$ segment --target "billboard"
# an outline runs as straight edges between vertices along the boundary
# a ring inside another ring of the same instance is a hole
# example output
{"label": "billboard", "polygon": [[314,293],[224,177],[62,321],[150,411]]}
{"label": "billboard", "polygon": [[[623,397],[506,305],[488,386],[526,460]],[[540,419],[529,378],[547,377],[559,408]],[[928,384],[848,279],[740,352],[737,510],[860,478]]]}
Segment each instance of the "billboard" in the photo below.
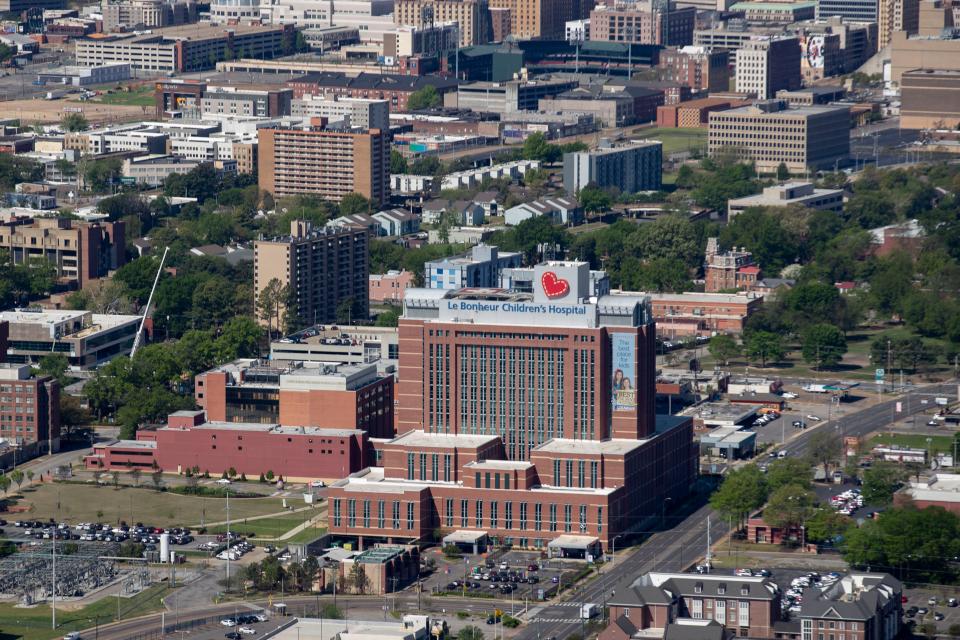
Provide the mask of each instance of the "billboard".
{"label": "billboard", "polygon": [[803,59],[806,65],[810,68],[824,68],[824,52],[825,40],[823,35],[809,35],[802,39],[801,44],[803,51]]}
{"label": "billboard", "polygon": [[635,336],[631,334],[619,333],[612,333],[611,338],[611,370],[612,382],[611,386],[612,404],[613,411],[626,411],[633,410],[636,406],[636,353]]}

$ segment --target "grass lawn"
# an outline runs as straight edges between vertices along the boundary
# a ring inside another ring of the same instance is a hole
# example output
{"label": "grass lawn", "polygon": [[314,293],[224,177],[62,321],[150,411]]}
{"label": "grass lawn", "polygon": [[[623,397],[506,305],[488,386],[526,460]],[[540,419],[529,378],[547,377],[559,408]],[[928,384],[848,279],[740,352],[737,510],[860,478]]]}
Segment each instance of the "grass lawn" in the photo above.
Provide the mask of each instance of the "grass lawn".
{"label": "grass lawn", "polygon": [[104,94],[98,97],[97,101],[105,104],[129,106],[154,106],[155,102],[153,88],[149,85],[145,85],[128,92],[124,91],[115,91],[109,94]]}
{"label": "grass lawn", "polygon": [[927,449],[927,437],[931,438],[930,448],[933,453],[941,452],[948,453],[952,453],[953,449],[953,438],[946,436],[928,436],[920,434],[901,434],[877,433],[870,441],[870,447],[878,445],[897,445],[919,449]]}
{"label": "grass lawn", "polygon": [[656,139],[663,142],[663,154],[667,154],[685,151],[692,151],[706,146],[707,134],[707,129],[675,128],[655,128],[641,132],[636,138],[643,139]]}
{"label": "grass lawn", "polygon": [[[53,518],[69,522],[99,521],[112,522],[123,520],[130,522],[141,521],[155,526],[196,525],[202,522],[218,522],[226,520],[225,500],[218,498],[206,498],[180,495],[143,488],[100,486],[57,483],[53,484],[34,485],[36,489],[24,490],[18,504],[32,507],[25,516],[37,519]],[[233,498],[230,503],[231,518],[236,520],[283,511],[282,498]]]}
{"label": "grass lawn", "polygon": [[[16,608],[11,604],[0,604],[0,640],[49,640],[63,636],[69,632],[93,627],[117,620],[117,598],[107,596],[91,605],[72,611],[67,611],[58,606],[57,611],[58,629],[51,629],[51,614],[49,605],[41,605],[31,608]],[[120,598],[120,608],[121,620],[159,611],[162,607],[160,600],[172,591],[165,584],[154,586],[130,598]]]}
{"label": "grass lawn", "polygon": [[[241,533],[253,533],[255,538],[262,540],[276,540],[282,535],[313,517],[323,513],[318,511],[302,512],[250,521],[246,522],[239,521],[231,523],[231,530]],[[326,528],[320,521],[286,539],[282,542],[298,543],[310,541],[325,533]],[[223,533],[227,530],[225,525],[220,525],[211,529],[211,533]]]}

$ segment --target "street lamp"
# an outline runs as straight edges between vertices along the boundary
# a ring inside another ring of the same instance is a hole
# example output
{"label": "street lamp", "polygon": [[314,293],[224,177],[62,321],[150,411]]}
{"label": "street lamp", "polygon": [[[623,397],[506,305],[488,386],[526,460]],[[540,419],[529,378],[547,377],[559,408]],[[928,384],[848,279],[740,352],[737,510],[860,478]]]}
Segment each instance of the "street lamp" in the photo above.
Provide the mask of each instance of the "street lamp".
{"label": "street lamp", "polygon": [[612,538],[611,543],[612,547],[611,548],[611,566],[615,566],[616,540],[624,535],[622,534],[617,534]]}

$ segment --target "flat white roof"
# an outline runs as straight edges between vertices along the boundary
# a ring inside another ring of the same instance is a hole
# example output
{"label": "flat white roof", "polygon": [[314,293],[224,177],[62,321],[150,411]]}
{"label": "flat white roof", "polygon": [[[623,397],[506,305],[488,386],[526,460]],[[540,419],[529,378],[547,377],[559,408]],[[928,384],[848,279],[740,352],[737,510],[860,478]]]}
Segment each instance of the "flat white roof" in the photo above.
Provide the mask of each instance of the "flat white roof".
{"label": "flat white roof", "polygon": [[534,452],[565,453],[603,454],[612,455],[623,455],[643,445],[649,440],[610,439],[601,441],[582,440],[555,438],[544,443],[535,448]]}
{"label": "flat white roof", "polygon": [[444,434],[432,433],[421,431],[412,431],[401,435],[394,439],[390,444],[402,444],[406,446],[433,448],[451,448],[455,447],[468,448],[475,448],[499,439],[497,435]]}
{"label": "flat white roof", "polygon": [[455,543],[472,544],[480,542],[482,539],[488,535],[487,531],[457,530],[442,538],[444,543]]}
{"label": "flat white roof", "polygon": [[598,537],[567,534],[562,534],[549,542],[547,546],[551,548],[582,549],[587,549],[599,542]]}

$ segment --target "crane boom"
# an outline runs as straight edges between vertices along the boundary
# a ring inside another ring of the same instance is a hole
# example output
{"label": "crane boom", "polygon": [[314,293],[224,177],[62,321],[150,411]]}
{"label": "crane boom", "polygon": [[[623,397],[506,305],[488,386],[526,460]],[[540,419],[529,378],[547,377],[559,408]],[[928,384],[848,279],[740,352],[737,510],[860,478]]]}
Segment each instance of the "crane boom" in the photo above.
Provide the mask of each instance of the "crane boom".
{"label": "crane boom", "polygon": [[130,357],[133,358],[140,343],[141,337],[152,300],[154,294],[158,283],[169,248],[165,247],[155,279],[150,292],[146,306],[131,349]]}

